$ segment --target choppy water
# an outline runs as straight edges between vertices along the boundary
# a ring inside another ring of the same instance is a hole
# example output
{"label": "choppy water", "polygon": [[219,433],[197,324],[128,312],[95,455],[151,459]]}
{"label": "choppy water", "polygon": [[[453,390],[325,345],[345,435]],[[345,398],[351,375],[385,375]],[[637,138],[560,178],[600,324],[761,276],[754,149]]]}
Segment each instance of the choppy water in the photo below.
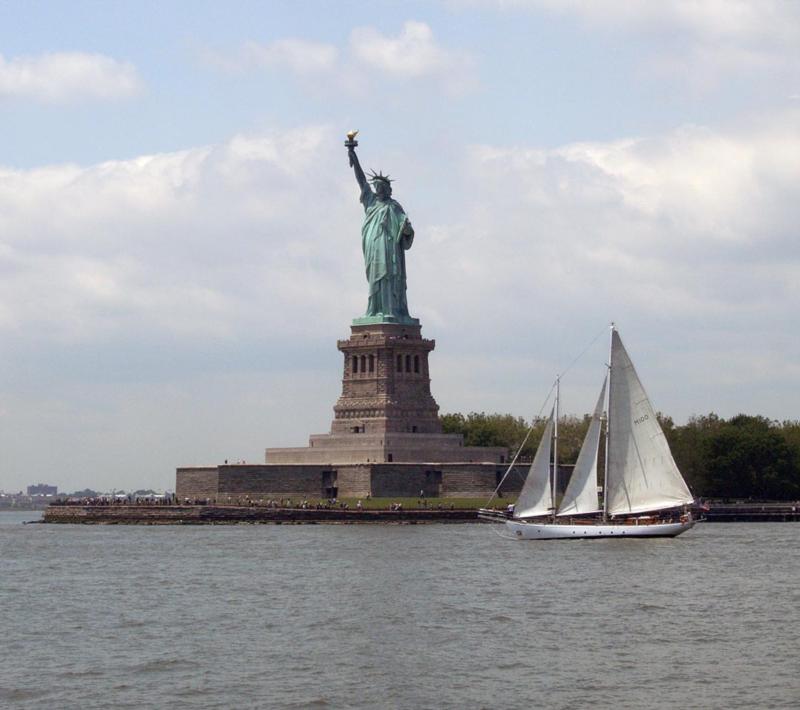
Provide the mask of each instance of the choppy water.
{"label": "choppy water", "polygon": [[374,526],[101,527],[20,525],[23,514],[0,514],[0,706],[16,708],[383,708],[571,708],[585,706],[627,708],[696,707],[709,708],[798,707],[800,703],[800,524],[706,524],[675,540],[611,540],[526,543],[502,540],[484,525]]}

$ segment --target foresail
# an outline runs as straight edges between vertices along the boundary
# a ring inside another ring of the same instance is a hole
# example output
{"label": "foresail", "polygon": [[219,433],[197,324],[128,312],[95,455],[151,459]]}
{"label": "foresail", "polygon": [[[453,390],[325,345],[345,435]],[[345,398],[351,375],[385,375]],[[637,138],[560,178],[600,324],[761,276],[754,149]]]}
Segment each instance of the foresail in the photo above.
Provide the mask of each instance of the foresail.
{"label": "foresail", "polygon": [[520,494],[514,507],[514,517],[529,517],[546,515],[551,511],[552,499],[550,477],[550,467],[553,424],[553,414],[552,411],[549,419]]}
{"label": "foresail", "polygon": [[592,418],[563,498],[557,512],[557,516],[589,514],[600,510],[597,492],[597,469],[598,455],[601,432],[601,424],[607,381],[607,377],[603,384]]}
{"label": "foresail", "polygon": [[617,332],[613,330],[612,335],[609,412],[609,441],[607,487],[607,510],[609,514],[634,513],[669,508],[691,503],[693,498],[675,463],[654,410]]}

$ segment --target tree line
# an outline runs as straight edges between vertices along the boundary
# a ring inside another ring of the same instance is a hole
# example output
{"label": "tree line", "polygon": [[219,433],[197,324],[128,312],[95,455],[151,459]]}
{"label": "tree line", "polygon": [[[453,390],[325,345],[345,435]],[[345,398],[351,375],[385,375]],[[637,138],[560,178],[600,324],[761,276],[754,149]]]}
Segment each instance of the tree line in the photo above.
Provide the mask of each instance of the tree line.
{"label": "tree line", "polygon": [[[694,495],[705,498],[769,500],[800,500],[800,421],[776,421],[760,416],[741,414],[727,419],[711,414],[694,416],[684,425],[676,425],[670,417],[659,414],[659,419],[676,462]],[[544,418],[536,420],[528,440],[521,446],[531,425],[522,418],[507,414],[473,413],[465,415],[458,413],[445,414],[440,417],[445,433],[463,434],[465,446],[505,446],[513,457],[519,450],[521,462],[531,460],[541,439],[546,423]],[[575,462],[590,421],[590,415],[580,417],[569,415],[559,418],[559,462],[569,464]]]}

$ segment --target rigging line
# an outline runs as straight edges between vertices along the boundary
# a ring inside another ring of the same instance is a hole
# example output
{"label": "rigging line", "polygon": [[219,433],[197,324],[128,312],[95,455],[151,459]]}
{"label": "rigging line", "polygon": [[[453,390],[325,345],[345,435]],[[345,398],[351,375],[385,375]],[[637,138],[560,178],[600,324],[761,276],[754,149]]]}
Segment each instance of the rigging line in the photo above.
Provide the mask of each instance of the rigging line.
{"label": "rigging line", "polygon": [[558,385],[559,379],[570,370],[586,353],[597,341],[597,340],[607,332],[607,328],[605,326],[589,343],[556,378],[541,407],[507,469],[486,504],[487,507],[494,499],[503,483],[506,479],[511,471],[535,426],[538,419],[540,419],[553,393]]}
{"label": "rigging line", "polygon": [[558,378],[555,379],[537,414],[533,416],[532,422],[524,439],[518,450],[520,452],[536,424],[542,419],[544,411],[546,411],[547,406],[557,386]]}
{"label": "rigging line", "polygon": [[562,376],[572,368],[586,353],[597,341],[601,337],[607,333],[608,328],[606,325],[580,353],[561,373]]}
{"label": "rigging line", "polygon": [[534,418],[522,442],[516,452],[513,458],[501,479],[494,490],[490,498],[486,503],[486,507],[492,502],[501,486],[508,476],[521,453],[526,443],[547,405],[557,385],[558,378],[554,382],[541,407],[538,414]]}

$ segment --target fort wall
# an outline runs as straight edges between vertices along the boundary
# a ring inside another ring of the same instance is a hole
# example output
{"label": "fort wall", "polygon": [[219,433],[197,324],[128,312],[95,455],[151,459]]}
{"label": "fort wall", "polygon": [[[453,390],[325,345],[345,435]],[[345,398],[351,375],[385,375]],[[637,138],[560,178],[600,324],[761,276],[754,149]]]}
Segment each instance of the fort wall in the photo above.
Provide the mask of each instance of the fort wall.
{"label": "fort wall", "polygon": [[[494,464],[432,462],[428,463],[372,463],[329,465],[281,464],[240,464],[211,467],[178,469],[176,494],[179,500],[207,499],[221,503],[247,499],[258,500],[289,498],[313,500],[336,497],[417,497],[422,491],[426,497],[463,498],[489,498],[506,472],[506,467]],[[521,488],[527,469],[527,464],[515,466],[515,470],[505,478],[501,494],[516,495]]]}

